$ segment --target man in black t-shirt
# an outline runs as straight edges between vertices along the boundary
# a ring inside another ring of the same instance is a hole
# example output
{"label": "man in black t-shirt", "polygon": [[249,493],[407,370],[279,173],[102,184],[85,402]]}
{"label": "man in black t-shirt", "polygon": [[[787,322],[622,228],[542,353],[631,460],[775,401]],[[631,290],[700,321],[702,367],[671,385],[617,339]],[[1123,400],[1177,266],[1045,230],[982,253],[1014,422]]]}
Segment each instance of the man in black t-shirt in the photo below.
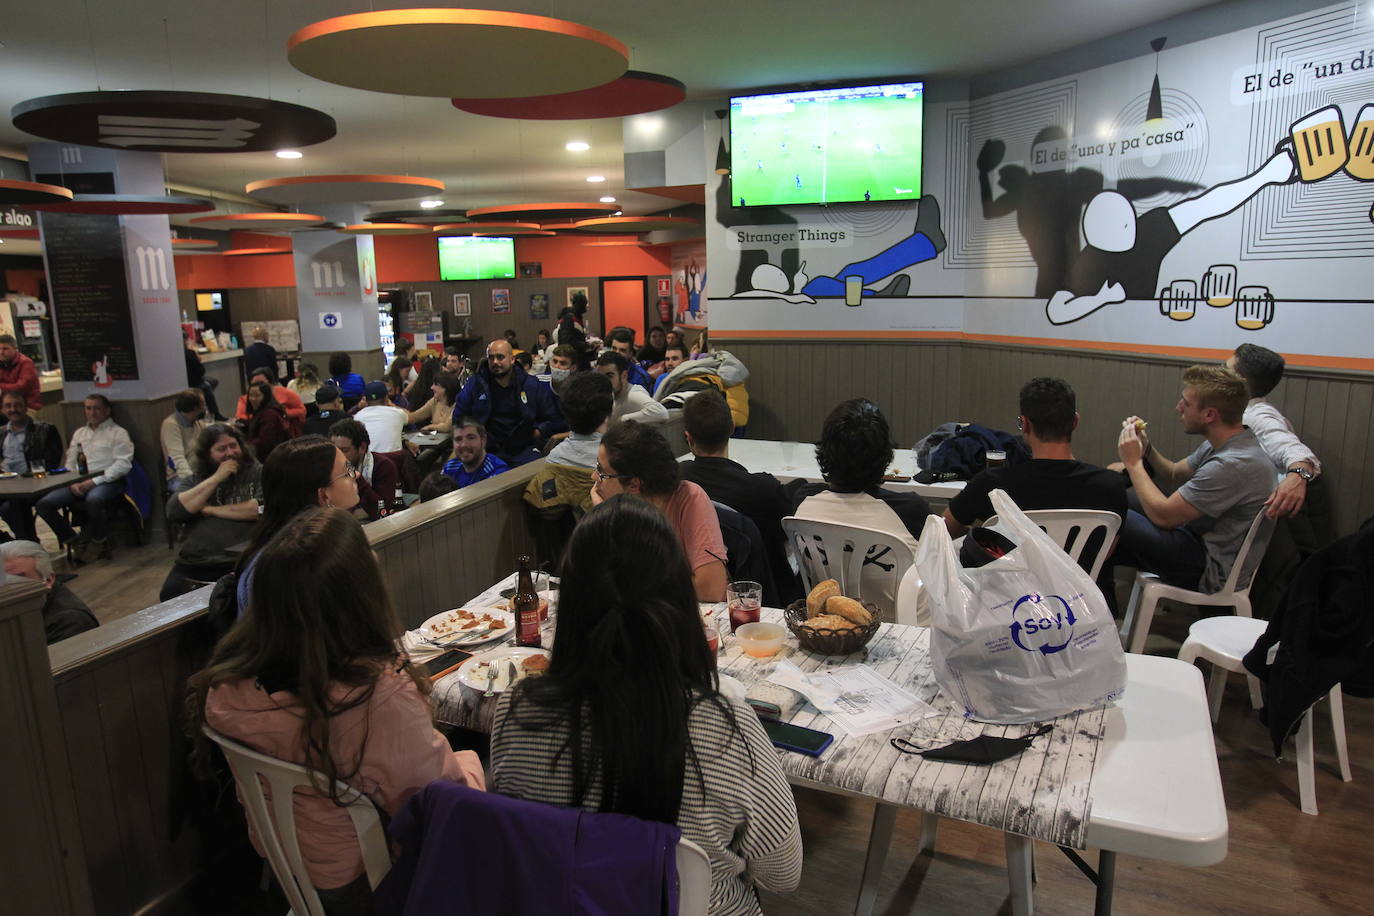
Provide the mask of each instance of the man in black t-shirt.
{"label": "man in black t-shirt", "polygon": [[[1112,511],[1125,520],[1127,511],[1126,488],[1122,475],[1074,459],[1070,438],[1079,421],[1074,391],[1064,380],[1039,376],[1025,384],[1020,391],[1018,424],[1031,451],[1031,462],[984,470],[969,481],[964,490],[953,498],[944,513],[945,524],[953,537],[961,536],[975,522],[995,514],[988,495],[994,489],[1003,489],[1022,510],[1045,509],[1084,509]],[[1100,548],[1089,543],[1080,560],[1088,569]],[[1110,566],[1104,566],[1104,574],[1110,574]]]}

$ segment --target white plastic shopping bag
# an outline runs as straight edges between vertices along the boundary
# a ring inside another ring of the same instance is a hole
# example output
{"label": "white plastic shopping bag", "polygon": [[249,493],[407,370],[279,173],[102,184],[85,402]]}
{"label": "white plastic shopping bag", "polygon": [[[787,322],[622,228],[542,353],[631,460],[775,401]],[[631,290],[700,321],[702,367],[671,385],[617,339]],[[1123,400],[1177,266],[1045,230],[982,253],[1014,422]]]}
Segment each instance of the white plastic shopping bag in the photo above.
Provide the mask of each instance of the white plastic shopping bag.
{"label": "white plastic shopping bag", "polygon": [[942,518],[929,516],[919,542],[916,563],[932,607],[931,658],[937,683],[971,718],[1008,725],[1038,721],[1105,704],[1123,695],[1127,669],[1112,615],[1094,581],[1000,489],[989,494],[999,519],[997,530],[1017,545],[1015,549],[979,568],[962,568]]}

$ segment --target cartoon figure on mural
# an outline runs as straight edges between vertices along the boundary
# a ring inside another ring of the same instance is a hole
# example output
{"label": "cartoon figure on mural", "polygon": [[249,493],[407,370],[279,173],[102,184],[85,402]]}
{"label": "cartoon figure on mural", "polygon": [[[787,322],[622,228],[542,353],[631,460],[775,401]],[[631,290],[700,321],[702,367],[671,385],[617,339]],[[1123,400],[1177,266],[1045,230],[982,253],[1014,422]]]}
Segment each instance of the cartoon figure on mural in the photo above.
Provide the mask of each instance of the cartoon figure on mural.
{"label": "cartoon figure on mural", "polygon": [[[814,303],[817,298],[844,298],[847,278],[860,278],[863,297],[902,297],[908,294],[911,280],[903,271],[936,257],[946,246],[946,239],[940,224],[940,207],[934,196],[926,195],[919,199],[917,217],[912,234],[867,259],[849,263],[836,272],[838,276],[823,275],[812,278],[805,273],[805,261],[797,266],[790,279],[784,269],[767,262],[757,263],[732,298],[777,298],[794,303]],[[889,282],[879,290],[867,288],[888,278]]]}
{"label": "cartoon figure on mural", "polygon": [[678,311],[679,321],[695,325],[701,322],[701,294],[705,287],[706,272],[700,269],[694,256],[687,263],[676,277],[676,289],[678,297]]}
{"label": "cartoon figure on mural", "polygon": [[[1131,299],[1153,299],[1158,288],[1160,267],[1165,257],[1185,235],[1202,223],[1233,213],[1268,186],[1320,181],[1342,170],[1361,181],[1359,164],[1352,161],[1338,107],[1329,106],[1297,120],[1271,156],[1253,174],[1215,186],[1195,196],[1166,207],[1159,207],[1138,216],[1129,200],[1119,191],[1103,190],[1094,196],[1083,212],[1082,231],[1086,246],[1070,266],[1064,287],[1054,292],[1046,302],[1046,316],[1055,325],[1077,321],[1107,305]],[[1241,297],[1247,309],[1263,309],[1267,316],[1262,320],[1251,316],[1239,322],[1241,327],[1255,329],[1272,321],[1272,297],[1265,291]],[[1221,273],[1217,264],[1204,279],[1204,287],[1212,284]],[[1179,281],[1174,282],[1168,297],[1178,299]],[[1320,132],[1325,142],[1313,143],[1311,132]],[[1164,312],[1179,321],[1184,313]],[[1162,310],[1166,293],[1160,292]]]}

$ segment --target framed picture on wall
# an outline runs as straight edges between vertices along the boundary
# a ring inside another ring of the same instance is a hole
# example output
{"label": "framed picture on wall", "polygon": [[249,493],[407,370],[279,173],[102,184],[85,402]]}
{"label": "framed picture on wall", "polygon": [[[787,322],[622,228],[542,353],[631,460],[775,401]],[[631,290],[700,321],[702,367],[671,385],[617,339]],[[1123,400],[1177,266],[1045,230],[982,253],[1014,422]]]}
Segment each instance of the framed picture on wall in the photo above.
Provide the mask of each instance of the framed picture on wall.
{"label": "framed picture on wall", "polygon": [[414,309],[418,311],[421,310],[432,310],[432,294],[428,291],[420,291],[415,293],[413,297]]}
{"label": "framed picture on wall", "polygon": [[454,293],[453,300],[454,315],[460,317],[471,316],[471,298],[469,293]]}
{"label": "framed picture on wall", "polygon": [[521,279],[535,279],[542,278],[542,262],[520,262],[519,267],[519,271]]}
{"label": "framed picture on wall", "polygon": [[491,292],[492,306],[493,313],[502,314],[510,312],[510,292],[508,288],[493,288]]}
{"label": "framed picture on wall", "polygon": [[549,294],[541,293],[529,295],[530,318],[535,319],[547,319],[549,316]]}
{"label": "framed picture on wall", "polygon": [[580,292],[590,303],[589,288],[585,286],[578,287],[566,287],[566,305],[572,307],[573,297]]}

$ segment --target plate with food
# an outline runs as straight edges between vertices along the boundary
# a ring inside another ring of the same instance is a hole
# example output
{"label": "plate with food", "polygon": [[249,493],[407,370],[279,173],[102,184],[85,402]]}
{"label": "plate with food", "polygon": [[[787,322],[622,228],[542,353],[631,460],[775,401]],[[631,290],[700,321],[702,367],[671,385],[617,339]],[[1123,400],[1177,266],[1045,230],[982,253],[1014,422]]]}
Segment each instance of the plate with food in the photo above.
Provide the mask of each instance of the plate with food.
{"label": "plate with food", "polygon": [[514,617],[508,610],[493,607],[478,609],[453,609],[434,616],[425,621],[417,630],[422,639],[446,647],[469,646],[504,638],[513,631]]}
{"label": "plate with food", "polygon": [[496,693],[502,692],[515,683],[526,678],[543,676],[547,671],[551,655],[547,649],[530,647],[512,647],[470,658],[459,667],[457,674],[461,682],[469,687],[484,693],[490,687]]}
{"label": "plate with food", "polygon": [[20,476],[17,472],[7,471],[0,471],[0,480],[14,479]]}

